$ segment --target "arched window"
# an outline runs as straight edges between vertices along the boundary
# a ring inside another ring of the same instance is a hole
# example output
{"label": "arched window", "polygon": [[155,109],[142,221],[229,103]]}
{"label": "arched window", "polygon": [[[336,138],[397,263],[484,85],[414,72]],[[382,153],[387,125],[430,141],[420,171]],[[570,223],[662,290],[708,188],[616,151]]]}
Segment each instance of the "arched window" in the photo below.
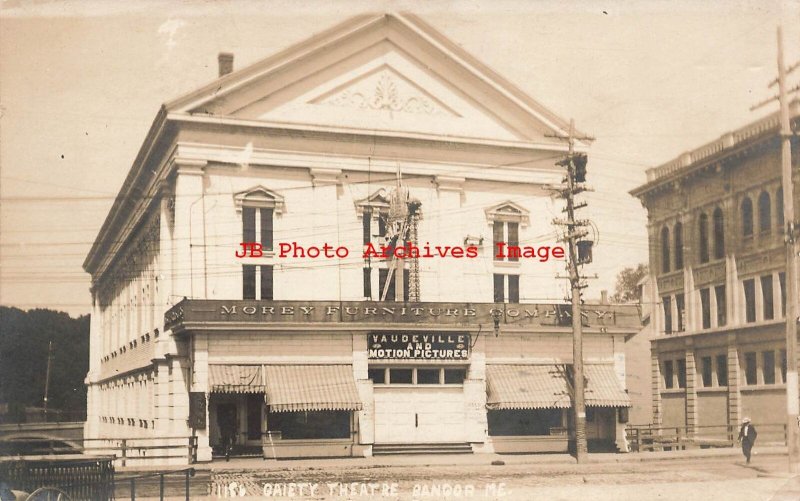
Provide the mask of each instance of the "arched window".
{"label": "arched window", "polygon": [[670,271],[670,252],[669,231],[668,227],[664,226],[661,232],[661,244],[662,272],[666,273]]}
{"label": "arched window", "polygon": [[715,260],[724,258],[725,254],[724,216],[721,208],[717,207],[713,213],[714,255]]}
{"label": "arched window", "polygon": [[753,235],[753,207],[751,199],[749,197],[745,197],[741,204],[742,232],[742,237],[748,237]]}
{"label": "arched window", "polygon": [[707,214],[703,213],[699,216],[698,223],[698,239],[699,259],[701,263],[705,263],[709,261],[709,244],[708,219]]}
{"label": "arched window", "polygon": [[771,228],[771,207],[770,196],[766,191],[762,191],[759,196],[758,200],[759,220],[759,232],[769,232]]}
{"label": "arched window", "polygon": [[684,267],[683,260],[684,255],[683,250],[683,238],[682,223],[678,222],[675,226],[673,231],[674,235],[674,243],[675,265],[675,269],[680,269]]}
{"label": "arched window", "polygon": [[783,194],[782,187],[779,187],[776,193],[776,205],[777,227],[779,232],[783,233],[784,229],[783,227],[785,223],[784,217]]}

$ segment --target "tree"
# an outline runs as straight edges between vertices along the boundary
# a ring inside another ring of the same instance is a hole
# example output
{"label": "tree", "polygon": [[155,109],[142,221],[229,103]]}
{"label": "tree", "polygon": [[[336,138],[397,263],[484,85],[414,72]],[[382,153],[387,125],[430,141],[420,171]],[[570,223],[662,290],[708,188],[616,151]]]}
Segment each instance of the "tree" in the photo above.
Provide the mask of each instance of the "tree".
{"label": "tree", "polygon": [[49,408],[62,411],[79,412],[86,409],[86,390],[84,379],[88,371],[89,353],[89,315],[73,319],[66,313],[43,309],[33,309],[26,312],[19,309],[0,306],[0,403],[7,403],[10,409],[16,409],[19,413],[26,407],[41,407],[43,402],[49,341],[53,342],[53,361],[50,379]]}
{"label": "tree", "polygon": [[638,284],[649,272],[647,264],[641,263],[634,267],[627,267],[620,271],[617,277],[615,288],[615,292],[613,297],[614,301],[623,303],[638,302],[641,300],[641,291]]}

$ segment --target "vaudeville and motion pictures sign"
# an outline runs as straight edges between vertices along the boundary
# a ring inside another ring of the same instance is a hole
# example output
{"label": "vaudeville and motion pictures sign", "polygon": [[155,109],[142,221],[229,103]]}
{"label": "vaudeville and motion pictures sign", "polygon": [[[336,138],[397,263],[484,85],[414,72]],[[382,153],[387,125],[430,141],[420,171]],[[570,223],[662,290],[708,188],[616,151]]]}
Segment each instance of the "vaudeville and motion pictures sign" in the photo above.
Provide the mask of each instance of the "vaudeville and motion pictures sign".
{"label": "vaudeville and motion pictures sign", "polygon": [[368,358],[375,360],[469,360],[470,335],[466,333],[397,332],[377,332],[368,334]]}

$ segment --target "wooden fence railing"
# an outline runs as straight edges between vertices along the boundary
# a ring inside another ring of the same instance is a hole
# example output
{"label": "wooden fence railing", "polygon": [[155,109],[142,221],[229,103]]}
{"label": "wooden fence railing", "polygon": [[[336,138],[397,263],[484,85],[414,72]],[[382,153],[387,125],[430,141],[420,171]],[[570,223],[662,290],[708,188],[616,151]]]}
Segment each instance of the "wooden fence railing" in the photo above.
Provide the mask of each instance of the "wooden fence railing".
{"label": "wooden fence railing", "polygon": [[125,466],[133,462],[147,460],[157,460],[157,462],[164,462],[171,459],[186,459],[189,465],[195,463],[197,459],[197,437],[137,437],[115,438],[84,438],[82,452],[86,454],[102,454],[115,456],[115,462],[120,466]]}
{"label": "wooden fence railing", "polygon": [[[682,450],[690,448],[730,447],[736,444],[740,427],[736,425],[718,425],[685,427],[672,427],[645,425],[638,426],[627,426],[626,431],[626,436],[632,452],[675,450]],[[786,428],[784,424],[770,423],[755,425],[758,432],[758,443],[763,444],[786,444]]]}

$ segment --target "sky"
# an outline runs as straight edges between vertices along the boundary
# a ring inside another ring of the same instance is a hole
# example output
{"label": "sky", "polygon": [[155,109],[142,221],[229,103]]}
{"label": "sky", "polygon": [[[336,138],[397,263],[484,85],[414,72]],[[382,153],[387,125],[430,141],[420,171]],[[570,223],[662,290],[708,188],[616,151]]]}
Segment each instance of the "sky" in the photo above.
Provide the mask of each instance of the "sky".
{"label": "sky", "polygon": [[800,1],[726,1],[530,2],[502,0],[440,1],[211,1],[67,2],[0,0],[0,304],[25,308],[48,307],[78,315],[90,312],[89,276],[81,266],[161,103],[196,89],[216,77],[218,52],[234,52],[236,69],[255,62],[354,15],[366,12],[411,11],[561,117],[575,119],[577,128],[597,138],[591,148],[588,179],[595,191],[587,195],[586,215],[596,223],[598,234],[595,262],[584,271],[599,278],[590,281],[589,298],[613,287],[619,270],[647,260],[646,211],[627,192],[645,181],[645,171],[778,109],[776,103],[751,112],[749,107],[775,93],[766,86],[776,76],[776,27],[783,23],[787,63],[800,60]]}

